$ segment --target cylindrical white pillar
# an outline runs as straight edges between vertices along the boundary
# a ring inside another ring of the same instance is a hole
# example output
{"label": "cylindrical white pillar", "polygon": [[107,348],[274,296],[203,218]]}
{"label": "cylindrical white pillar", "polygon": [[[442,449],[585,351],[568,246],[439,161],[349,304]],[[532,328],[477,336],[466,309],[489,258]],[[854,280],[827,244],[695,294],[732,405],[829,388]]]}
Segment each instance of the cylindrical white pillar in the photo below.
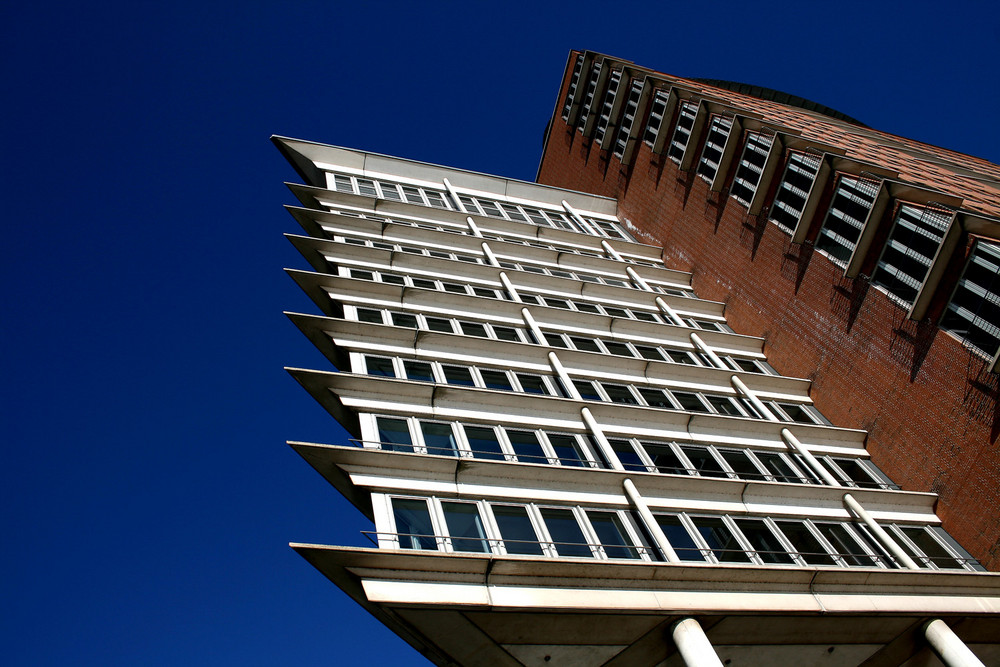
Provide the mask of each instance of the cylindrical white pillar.
{"label": "cylindrical white pillar", "polygon": [[458,211],[467,213],[468,212],[465,208],[460,199],[457,193],[448,179],[444,177],[443,183],[450,196],[451,196],[456,206]]}
{"label": "cylindrical white pillar", "polygon": [[985,667],[983,663],[954,632],[946,623],[939,619],[935,619],[925,624],[924,629],[924,634],[932,649],[947,667]]}
{"label": "cylindrical white pillar", "polygon": [[565,199],[560,202],[566,211],[583,230],[586,233],[593,236],[600,236],[579,214]]}
{"label": "cylindrical white pillar", "polygon": [[656,521],[644,499],[639,493],[631,479],[624,479],[623,484],[626,495],[642,521],[647,532],[654,540],[668,562],[676,563],[681,562],[669,541]]}
{"label": "cylindrical white pillar", "polygon": [[760,400],[746,385],[738,376],[734,375],[731,378],[731,383],[736,390],[750,401],[754,408],[758,410],[765,419],[775,422],[780,421]]}
{"label": "cylindrical white pillar", "polygon": [[605,251],[609,255],[614,259],[618,261],[624,261],[622,257],[607,241],[602,239],[601,244]]}
{"label": "cylindrical white pillar", "polygon": [[719,368],[729,368],[710,346],[708,346],[698,334],[692,332],[690,335],[690,340],[695,347],[704,354]]}
{"label": "cylindrical white pillar", "polygon": [[467,217],[466,219],[468,227],[473,235],[477,237],[483,237],[482,233],[474,221],[471,217]]}
{"label": "cylindrical white pillar", "polygon": [[522,308],[521,311],[522,316],[525,322],[540,345],[548,345],[547,339],[537,323],[527,308]]}
{"label": "cylindrical white pillar", "polygon": [[553,369],[572,398],[576,400],[584,400],[573,383],[568,373],[555,353],[551,351],[548,354],[548,358]]}
{"label": "cylindrical white pillar", "polygon": [[514,301],[520,303],[523,301],[518,294],[512,283],[506,273],[506,272],[501,271],[499,275],[501,282]]}
{"label": "cylindrical white pillar", "polygon": [[494,266],[500,266],[499,261],[486,241],[480,243],[484,253],[490,263]]}
{"label": "cylindrical white pillar", "polygon": [[832,486],[842,486],[825,467],[819,462],[808,448],[803,445],[789,429],[785,428],[781,430],[781,435],[786,444],[794,451],[802,456],[818,476],[826,483]]}
{"label": "cylindrical white pillar", "polygon": [[593,416],[589,408],[585,406],[581,410],[581,415],[587,427],[601,451],[604,457],[615,471],[624,471],[624,468],[613,450],[602,429]]}
{"label": "cylindrical white pillar", "polygon": [[653,291],[649,284],[630,266],[626,266],[626,272],[637,286],[646,291]]}
{"label": "cylindrical white pillar", "polygon": [[671,634],[686,667],[722,667],[723,665],[700,624],[694,618],[687,618],[679,621],[672,626]]}
{"label": "cylindrical white pillar", "polygon": [[883,545],[904,567],[915,570],[920,569],[919,565],[907,554],[901,548],[897,543],[856,500],[851,494],[847,493],[843,497],[843,501],[847,508],[861,519],[870,529],[875,536]]}
{"label": "cylindrical white pillar", "polygon": [[661,297],[657,296],[655,300],[656,305],[671,319],[672,319],[674,324],[678,326],[687,326],[682,320],[677,312]]}

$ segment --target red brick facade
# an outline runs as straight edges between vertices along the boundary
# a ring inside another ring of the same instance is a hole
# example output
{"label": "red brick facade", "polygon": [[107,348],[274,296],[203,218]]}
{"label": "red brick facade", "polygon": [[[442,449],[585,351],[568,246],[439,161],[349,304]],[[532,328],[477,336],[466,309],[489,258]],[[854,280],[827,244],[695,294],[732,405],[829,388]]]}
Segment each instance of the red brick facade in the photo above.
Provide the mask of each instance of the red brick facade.
{"label": "red brick facade", "polygon": [[[746,208],[725,193],[710,193],[707,182],[692,172],[682,172],[666,155],[656,155],[640,140],[630,169],[561,121],[558,109],[552,123],[538,177],[539,182],[618,198],[620,218],[636,226],[640,240],[662,246],[666,266],[693,272],[693,285],[699,297],[726,302],[727,321],[737,332],[766,338],[766,357],[782,375],[812,379],[811,395],[818,409],[837,426],[868,430],[867,446],[873,461],[904,489],[939,493],[937,511],[949,532],[990,570],[1000,570],[1000,418],[997,376],[986,369],[988,361],[936,326],[943,303],[936,303],[922,322],[908,321],[905,310],[864,278],[844,279],[843,270],[808,244],[792,244],[787,233],[763,217],[748,217]],[[961,268],[961,252],[947,272],[952,286]],[[814,239],[823,217],[816,214],[809,237]],[[560,105],[568,85],[568,72],[559,97]],[[869,274],[876,256],[861,273]]]}

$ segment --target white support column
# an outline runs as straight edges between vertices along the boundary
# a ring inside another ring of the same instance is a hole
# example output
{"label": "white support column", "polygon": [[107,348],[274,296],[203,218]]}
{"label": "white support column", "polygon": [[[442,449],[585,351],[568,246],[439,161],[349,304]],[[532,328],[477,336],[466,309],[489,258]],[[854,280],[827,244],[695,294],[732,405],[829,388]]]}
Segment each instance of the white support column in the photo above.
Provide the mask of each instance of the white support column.
{"label": "white support column", "polygon": [[867,525],[875,536],[892,555],[904,566],[909,569],[917,570],[921,569],[913,559],[901,549],[897,543],[856,500],[851,494],[847,493],[843,497],[843,501],[846,507]]}
{"label": "white support column", "polygon": [[499,275],[501,283],[511,296],[514,301],[521,304],[522,300],[505,272],[501,271]]}
{"label": "white support column", "polygon": [[454,188],[448,179],[444,177],[443,183],[450,196],[451,196],[456,206],[458,211],[465,213],[467,212],[458,195]]}
{"label": "white support column", "polygon": [[566,200],[562,200],[561,203],[565,210],[583,230],[586,233],[592,236],[600,236],[579,214]]}
{"label": "white support column", "polygon": [[501,266],[497,258],[486,241],[481,243],[481,246],[485,255],[489,261],[493,266]]}
{"label": "white support column", "polygon": [[687,618],[679,621],[672,627],[671,634],[686,667],[724,667],[700,624],[694,618]]}
{"label": "white support column", "polygon": [[934,652],[947,667],[985,667],[984,663],[971,651],[946,623],[939,619],[935,619],[925,624],[923,629],[924,635]]}
{"label": "white support column", "polygon": [[527,308],[522,308],[521,311],[522,316],[525,322],[540,345],[549,345],[543,332]]}
{"label": "white support column", "polygon": [[623,487],[630,502],[642,521],[647,532],[654,540],[668,562],[675,563],[681,562],[669,541],[656,521],[644,499],[639,493],[631,479],[624,479]]}
{"label": "white support column", "polygon": [[483,234],[482,233],[474,221],[471,217],[467,217],[466,220],[471,233],[475,236],[482,238]]}
{"label": "white support column", "polygon": [[695,347],[704,354],[719,368],[729,368],[710,346],[708,346],[698,334],[692,332],[690,335],[690,340]]}
{"label": "white support column", "polygon": [[624,261],[623,257],[605,240],[602,239],[601,244],[605,251],[609,255],[614,259],[618,261]]}
{"label": "white support column", "polygon": [[819,462],[808,448],[803,445],[789,429],[783,428],[781,432],[781,436],[790,449],[801,455],[818,476],[827,484],[833,486],[843,486],[843,484],[835,479],[831,473]]}
{"label": "white support column", "polygon": [[610,464],[613,469],[617,471],[624,471],[624,469],[602,429],[593,416],[589,408],[585,406],[581,410],[581,414],[585,423],[602,453],[604,457]]}
{"label": "white support column", "polygon": [[633,281],[636,284],[642,289],[646,291],[653,291],[649,284],[630,266],[626,266],[626,272],[630,277]]}
{"label": "white support column", "polygon": [[734,375],[731,378],[731,384],[738,392],[748,399],[751,403],[767,420],[776,422],[780,421],[743,382],[738,376]]}
{"label": "white support column", "polygon": [[678,313],[664,301],[662,297],[656,296],[655,302],[662,312],[666,314],[669,318],[673,320],[674,324],[678,326],[687,326],[681,319]]}
{"label": "white support column", "polygon": [[562,364],[555,352],[549,351],[548,356],[549,362],[572,399],[583,401],[583,399],[576,388],[564,366]]}

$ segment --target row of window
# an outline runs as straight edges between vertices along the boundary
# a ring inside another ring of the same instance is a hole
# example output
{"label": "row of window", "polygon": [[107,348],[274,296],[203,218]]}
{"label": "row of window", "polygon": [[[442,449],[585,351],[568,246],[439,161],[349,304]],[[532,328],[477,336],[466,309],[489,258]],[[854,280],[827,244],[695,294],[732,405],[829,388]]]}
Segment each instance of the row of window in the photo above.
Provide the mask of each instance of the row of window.
{"label": "row of window", "polygon": [[468,213],[518,222],[556,228],[609,238],[631,240],[630,236],[625,233],[613,222],[591,218],[584,218],[585,225],[580,225],[561,211],[533,207],[468,195],[458,195],[462,207],[455,205],[447,191],[334,172],[328,172],[328,181],[335,191],[450,210],[463,210]]}
{"label": "row of window", "polygon": [[[453,226],[443,223],[437,224],[422,220],[413,220],[401,217],[388,218],[373,213],[334,208],[335,212],[341,215],[370,220],[377,222],[402,224],[440,232],[470,235],[468,227],[464,225]],[[550,243],[508,235],[502,235],[491,232],[483,232],[482,237],[489,240],[497,240],[512,244],[523,245],[550,250],[561,253],[566,252],[584,256],[606,258],[604,251],[593,250],[574,245]],[[626,255],[622,255],[622,259],[627,263],[662,268],[662,262],[639,259]],[[338,230],[328,229],[329,233],[336,235],[341,234]]]}
{"label": "row of window", "polygon": [[[628,511],[530,503],[520,504],[485,501],[468,502],[449,499],[393,496],[388,499],[391,533],[379,533],[380,542],[393,548],[480,553],[500,555],[514,554],[559,557],[660,561],[665,560],[635,515]],[[841,521],[680,513],[660,513],[654,517],[679,559],[686,562],[843,567],[899,567],[864,525]],[[893,524],[884,528],[920,566],[931,569],[982,569],[941,529],[929,526]]]}
{"label": "row of window", "polygon": [[[370,247],[383,250],[408,253],[479,264],[489,264],[484,256],[465,252],[454,252],[439,248],[431,248],[367,238],[337,235],[333,239],[352,245]],[[536,264],[498,260],[501,268],[570,279],[632,289],[642,289],[632,284],[631,279],[586,273],[578,270],[573,271]],[[648,283],[652,290],[664,294],[689,298],[695,298],[694,292],[690,290],[671,288],[653,283]]]}
{"label": "row of window", "polygon": [[[353,371],[368,375],[523,393],[570,398],[571,394],[556,376],[531,372],[365,354],[358,357],[363,362]],[[577,378],[572,380],[574,387],[583,400],[606,402],[707,414],[715,414],[754,419],[766,419],[749,401],[741,397],[700,391],[689,391],[628,383]],[[827,423],[812,406],[795,403],[769,401],[764,403],[780,421],[816,424]]]}
{"label": "row of window", "polygon": [[586,435],[553,432],[537,429],[511,428],[481,424],[436,421],[423,419],[375,416],[376,443],[364,442],[366,446],[376,445],[384,450],[503,461],[578,467],[607,468],[607,464],[594,454],[597,449]]}
{"label": "row of window", "polygon": [[[407,313],[362,307],[356,307],[356,320],[364,322],[457,334],[515,342],[538,343],[528,328],[414,313]],[[606,339],[576,334],[563,334],[550,331],[545,334],[547,344],[553,347],[682,364],[712,366],[711,362],[700,352],[671,348],[666,346]],[[720,356],[733,370],[774,375],[778,374],[765,361],[728,356]]]}
{"label": "row of window", "polygon": [[[792,453],[669,442],[657,442],[634,439],[609,438],[609,441],[619,461],[626,470],[757,481],[772,481],[802,484],[820,484],[824,483],[799,455]],[[844,486],[890,489],[898,488],[871,461],[842,457],[816,456],[817,460]]]}
{"label": "row of window", "polygon": [[[340,275],[363,280],[416,287],[503,300],[513,300],[505,290],[487,287],[485,282],[480,285],[476,285],[414,276],[405,276],[381,270],[371,270],[340,267]],[[562,298],[518,292],[522,302],[594,314],[600,314],[649,322],[663,322],[674,324],[672,320],[666,320],[659,313],[632,308],[624,308]],[[728,327],[719,322],[690,318],[682,318],[683,326],[714,331],[729,331]]]}
{"label": "row of window", "polygon": [[[556,433],[539,429],[515,428],[479,423],[450,422],[376,415],[374,419],[374,441],[366,440],[362,445],[385,450],[493,460],[608,469],[612,467],[588,434]],[[823,485],[824,483],[799,455],[791,453],[668,441],[656,441],[612,437],[608,439],[617,460],[627,471],[741,480]],[[871,461],[821,455],[816,458],[843,487],[898,489]]]}

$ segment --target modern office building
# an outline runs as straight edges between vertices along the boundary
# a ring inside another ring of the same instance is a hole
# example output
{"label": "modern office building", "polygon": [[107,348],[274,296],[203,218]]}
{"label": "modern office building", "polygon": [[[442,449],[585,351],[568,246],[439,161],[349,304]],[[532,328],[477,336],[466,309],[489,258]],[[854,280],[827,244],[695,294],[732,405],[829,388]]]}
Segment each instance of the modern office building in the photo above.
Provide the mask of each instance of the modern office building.
{"label": "modern office building", "polygon": [[[293,448],[372,521],[370,547],[293,544],[299,553],[377,618],[437,665],[934,665],[1000,663],[1000,576],[986,572],[941,526],[935,494],[898,487],[868,453],[865,430],[844,427],[816,404],[811,372],[781,376],[765,354],[769,340],[732,329],[733,299],[712,286],[713,301],[696,289],[705,269],[694,265],[694,275],[664,265],[661,246],[635,242],[643,223],[617,199],[276,136],[274,142],[305,182],[289,186],[301,205],[288,208],[307,234],[289,237],[314,270],[289,272],[323,313],[288,315],[332,363],[327,370],[290,369],[292,375],[354,438],[341,444],[291,442]],[[592,63],[573,57],[568,83],[581,90]],[[649,90],[621,113],[646,120]],[[542,171],[547,173],[559,131],[554,126]],[[651,108],[670,120],[677,104]]]}
{"label": "modern office building", "polygon": [[592,52],[571,52],[549,129],[537,181],[616,198],[619,218],[632,224],[639,239],[661,248],[668,267],[693,272],[692,284],[700,297],[725,302],[727,323],[741,333],[766,338],[768,360],[781,374],[812,379],[810,395],[819,411],[838,426],[865,429],[871,460],[905,489],[938,493],[936,510],[947,530],[990,570],[1000,570],[1000,465],[997,354],[1000,347],[1000,165],[873,129],[829,108],[776,91],[726,82],[677,78]]}

